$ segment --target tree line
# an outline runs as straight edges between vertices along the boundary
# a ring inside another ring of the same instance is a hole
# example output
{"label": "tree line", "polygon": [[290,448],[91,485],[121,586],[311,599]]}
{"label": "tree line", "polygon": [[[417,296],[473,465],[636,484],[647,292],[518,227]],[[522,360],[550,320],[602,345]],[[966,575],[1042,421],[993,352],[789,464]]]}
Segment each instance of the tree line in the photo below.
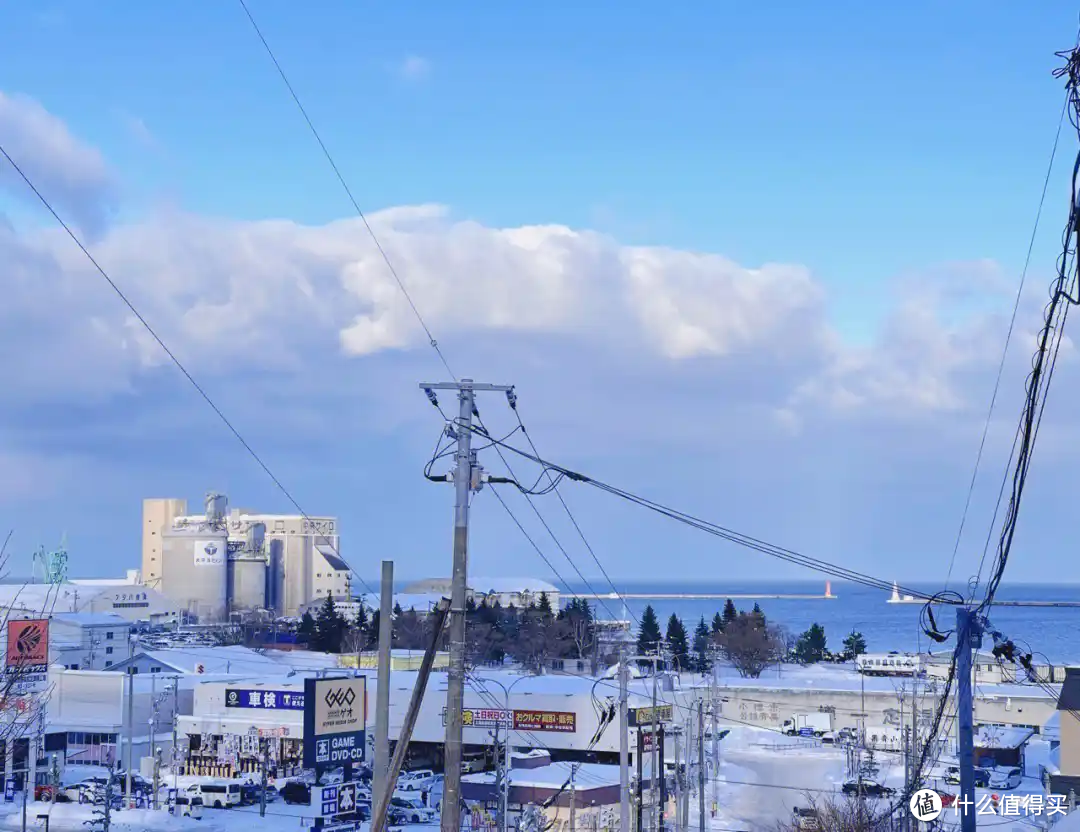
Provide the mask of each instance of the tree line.
{"label": "tree line", "polygon": [[[769,621],[757,603],[750,611],[739,611],[730,598],[709,623],[701,616],[691,637],[679,616],[672,614],[663,633],[653,606],[644,609],[637,636],[637,652],[640,657],[656,656],[659,666],[685,672],[710,673],[718,656],[723,658],[744,677],[757,677],[769,667],[784,661],[808,664],[824,661],[852,661],[867,650],[865,637],[853,630],[844,638],[840,654],[829,651],[824,628],[816,622],[794,639],[783,628]],[[468,600],[466,610],[466,660],[470,666],[499,665],[508,659],[536,673],[559,660],[586,660],[594,673],[601,661],[613,658],[602,654],[594,611],[586,599],[576,598],[560,610],[554,610],[546,593],[542,593],[536,602],[521,608]],[[352,653],[377,650],[380,625],[380,611],[360,604],[351,620],[342,614],[332,597],[327,597],[315,614],[305,612],[297,632],[312,650],[333,653]],[[405,610],[395,603],[391,627],[393,649],[423,650],[432,642],[432,618],[427,611]],[[442,633],[440,649],[446,648],[446,633]],[[653,662],[641,658],[638,662],[646,667]]]}
{"label": "tree line", "polygon": [[[805,664],[821,661],[848,661],[867,651],[865,637],[853,630],[844,640],[844,650],[840,655],[828,652],[824,627],[816,623],[795,639],[791,639],[784,628],[770,623],[758,603],[749,611],[739,611],[732,600],[728,598],[722,610],[714,615],[709,624],[702,615],[690,639],[681,619],[673,613],[668,620],[666,632],[662,634],[658,618],[651,605],[646,607],[640,622],[637,641],[637,651],[640,656],[657,656],[658,666],[704,674],[710,673],[718,656],[723,658],[743,676],[757,678],[766,668],[784,661],[793,661]],[[640,658],[639,663],[646,666],[652,663]]]}
{"label": "tree line", "polygon": [[[555,659],[585,659],[595,663],[598,659],[594,610],[585,599],[574,599],[567,606],[555,612],[546,593],[541,593],[536,602],[521,608],[468,600],[466,607],[466,661],[473,666],[502,664],[506,657],[536,672]],[[380,624],[380,610],[369,610],[361,603],[351,620],[343,615],[332,597],[327,597],[315,614],[306,611],[298,627],[298,634],[312,650],[333,653],[353,653],[377,649]],[[393,648],[419,650],[427,648],[433,638],[431,614],[394,605],[391,628]],[[440,647],[445,647],[446,636],[444,632]]]}

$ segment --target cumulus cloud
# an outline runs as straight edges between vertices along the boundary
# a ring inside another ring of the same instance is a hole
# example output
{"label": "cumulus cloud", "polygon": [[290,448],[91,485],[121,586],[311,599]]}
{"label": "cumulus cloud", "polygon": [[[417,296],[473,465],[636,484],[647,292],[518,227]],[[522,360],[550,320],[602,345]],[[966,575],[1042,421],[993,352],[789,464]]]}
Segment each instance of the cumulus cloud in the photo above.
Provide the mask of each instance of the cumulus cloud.
{"label": "cumulus cloud", "polygon": [[[115,181],[100,153],[75,138],[62,120],[50,113],[35,100],[21,95],[9,95],[0,90],[0,142],[17,165],[55,207],[89,233],[96,234],[102,230],[115,205],[116,194]],[[0,160],[0,188],[21,199],[37,203],[36,199],[19,176],[5,160]]]}

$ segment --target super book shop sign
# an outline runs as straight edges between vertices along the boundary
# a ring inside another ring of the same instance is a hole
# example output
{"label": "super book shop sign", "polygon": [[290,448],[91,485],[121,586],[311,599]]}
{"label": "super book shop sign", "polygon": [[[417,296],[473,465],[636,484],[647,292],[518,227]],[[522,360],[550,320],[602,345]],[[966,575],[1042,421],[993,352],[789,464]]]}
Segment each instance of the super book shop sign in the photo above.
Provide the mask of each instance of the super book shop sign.
{"label": "super book shop sign", "polygon": [[366,677],[338,677],[325,679],[305,679],[304,710],[304,765],[311,768],[363,761],[365,756],[366,744],[365,730],[366,716]]}

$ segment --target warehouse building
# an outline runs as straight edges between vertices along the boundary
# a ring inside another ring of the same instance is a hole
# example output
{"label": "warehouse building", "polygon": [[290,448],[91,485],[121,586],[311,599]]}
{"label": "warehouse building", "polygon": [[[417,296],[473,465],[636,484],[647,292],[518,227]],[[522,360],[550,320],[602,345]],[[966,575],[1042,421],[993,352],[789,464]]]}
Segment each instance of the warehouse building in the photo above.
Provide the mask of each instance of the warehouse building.
{"label": "warehouse building", "polygon": [[[493,606],[496,602],[503,607],[513,606],[519,609],[539,603],[541,595],[546,595],[553,610],[559,610],[562,590],[548,582],[533,578],[498,578],[469,576],[466,597],[478,605],[483,602]],[[451,593],[451,578],[428,578],[405,585],[403,594],[431,598],[449,597]],[[403,609],[409,608],[402,604]]]}

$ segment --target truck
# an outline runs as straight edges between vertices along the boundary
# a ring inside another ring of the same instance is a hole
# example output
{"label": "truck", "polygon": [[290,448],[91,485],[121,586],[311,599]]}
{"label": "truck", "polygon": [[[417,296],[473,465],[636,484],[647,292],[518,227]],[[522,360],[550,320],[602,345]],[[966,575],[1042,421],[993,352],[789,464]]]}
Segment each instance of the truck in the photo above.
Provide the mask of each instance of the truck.
{"label": "truck", "polygon": [[832,730],[832,714],[825,712],[811,712],[809,713],[794,713],[791,718],[784,720],[781,726],[781,731],[789,736],[802,735],[808,735],[819,737]]}

